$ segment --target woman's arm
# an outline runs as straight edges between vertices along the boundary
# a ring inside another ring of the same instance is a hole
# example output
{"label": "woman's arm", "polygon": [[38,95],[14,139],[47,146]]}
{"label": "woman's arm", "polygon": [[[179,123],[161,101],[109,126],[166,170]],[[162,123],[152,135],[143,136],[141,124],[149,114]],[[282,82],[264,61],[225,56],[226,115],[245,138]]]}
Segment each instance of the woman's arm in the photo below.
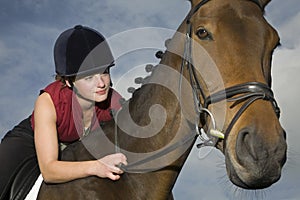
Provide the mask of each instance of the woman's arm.
{"label": "woman's arm", "polygon": [[61,161],[58,160],[59,147],[56,126],[56,113],[54,105],[49,94],[47,93],[42,93],[38,98],[35,105],[34,114],[34,122],[35,126],[34,131],[35,144],[36,148],[39,165],[42,174],[45,182],[58,183],[70,181],[76,179],[94,175],[103,178],[109,178],[113,180],[118,180],[122,171],[116,167],[117,164],[122,163],[126,164],[126,157],[122,154],[112,154],[98,160],[77,162]]}

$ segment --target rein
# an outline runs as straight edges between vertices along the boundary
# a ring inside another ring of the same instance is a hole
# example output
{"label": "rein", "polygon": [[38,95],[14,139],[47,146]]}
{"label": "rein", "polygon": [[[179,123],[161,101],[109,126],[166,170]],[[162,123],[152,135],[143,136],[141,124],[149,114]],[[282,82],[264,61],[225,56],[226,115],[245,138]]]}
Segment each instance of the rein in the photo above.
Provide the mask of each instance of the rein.
{"label": "rein", "polygon": [[[127,165],[120,164],[116,166],[126,172],[133,173],[144,173],[157,170],[158,169],[133,169],[136,167],[159,158],[175,150],[179,147],[195,139],[199,136],[202,142],[196,146],[199,148],[205,146],[215,146],[217,140],[224,139],[226,145],[226,139],[234,125],[245,110],[255,101],[260,99],[270,101],[278,118],[280,117],[280,110],[270,87],[264,83],[256,82],[249,82],[236,85],[225,89],[206,97],[196,74],[196,70],[192,63],[192,24],[190,20],[193,15],[205,4],[211,0],[203,0],[192,9],[188,15],[186,20],[187,28],[183,57],[180,70],[179,90],[179,94],[181,94],[181,86],[184,67],[188,70],[191,88],[192,87],[195,110],[198,117],[197,121],[195,123],[195,134],[188,134],[181,140],[155,154]],[[235,115],[224,133],[218,130],[217,127],[214,115],[208,109],[209,105],[219,102],[227,99],[228,102],[234,102],[230,108],[241,102],[246,101],[244,103]],[[206,133],[203,127],[199,127],[200,121],[204,115],[202,114],[206,114],[211,118],[212,128]],[[262,10],[263,8],[258,0],[250,0],[260,7]],[[116,152],[119,152],[118,143],[116,140]],[[200,98],[201,96],[204,102],[202,104]]]}

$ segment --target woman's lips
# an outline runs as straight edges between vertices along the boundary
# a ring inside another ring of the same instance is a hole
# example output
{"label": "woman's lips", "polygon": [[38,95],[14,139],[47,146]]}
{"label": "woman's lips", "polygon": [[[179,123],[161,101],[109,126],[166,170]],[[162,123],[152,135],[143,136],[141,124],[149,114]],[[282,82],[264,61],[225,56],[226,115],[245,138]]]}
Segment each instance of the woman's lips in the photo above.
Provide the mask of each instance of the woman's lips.
{"label": "woman's lips", "polygon": [[95,92],[100,95],[102,95],[106,94],[106,90],[103,90]]}

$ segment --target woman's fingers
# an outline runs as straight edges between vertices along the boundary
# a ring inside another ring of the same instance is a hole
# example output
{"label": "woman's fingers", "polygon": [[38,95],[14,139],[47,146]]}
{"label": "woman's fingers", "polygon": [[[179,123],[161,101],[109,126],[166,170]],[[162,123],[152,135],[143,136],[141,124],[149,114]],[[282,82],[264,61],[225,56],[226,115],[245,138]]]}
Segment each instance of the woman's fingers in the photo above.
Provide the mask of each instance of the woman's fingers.
{"label": "woman's fingers", "polygon": [[111,167],[111,172],[117,174],[123,174],[124,172],[118,167]]}
{"label": "woman's fingers", "polygon": [[103,172],[107,175],[103,175],[106,177],[111,179],[112,180],[116,180],[120,179],[120,175],[124,173],[124,172],[121,168],[122,165],[127,165],[127,159],[125,155],[121,153],[115,153],[117,154],[112,154],[104,157],[98,160],[99,162],[103,164],[103,166],[107,166],[102,169],[104,170]]}
{"label": "woman's fingers", "polygon": [[115,181],[120,179],[120,175],[114,174],[112,173],[108,175],[107,178],[108,178]]}
{"label": "woman's fingers", "polygon": [[125,165],[127,165],[127,158],[124,154],[120,153],[117,153],[115,154],[119,161],[117,164],[117,165],[121,165],[119,164],[121,163]]}

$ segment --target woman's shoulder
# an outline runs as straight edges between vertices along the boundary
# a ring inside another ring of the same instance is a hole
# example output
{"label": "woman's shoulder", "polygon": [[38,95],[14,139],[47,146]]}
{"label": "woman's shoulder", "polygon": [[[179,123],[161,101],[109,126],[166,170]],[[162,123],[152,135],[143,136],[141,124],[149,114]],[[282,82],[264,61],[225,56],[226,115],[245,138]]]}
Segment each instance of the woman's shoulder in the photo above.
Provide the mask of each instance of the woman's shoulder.
{"label": "woman's shoulder", "polygon": [[54,119],[56,115],[56,113],[54,105],[52,100],[49,94],[47,93],[42,93],[37,99],[35,105],[33,114],[35,115],[33,116],[37,116],[39,117],[44,116],[42,117],[48,116]]}

